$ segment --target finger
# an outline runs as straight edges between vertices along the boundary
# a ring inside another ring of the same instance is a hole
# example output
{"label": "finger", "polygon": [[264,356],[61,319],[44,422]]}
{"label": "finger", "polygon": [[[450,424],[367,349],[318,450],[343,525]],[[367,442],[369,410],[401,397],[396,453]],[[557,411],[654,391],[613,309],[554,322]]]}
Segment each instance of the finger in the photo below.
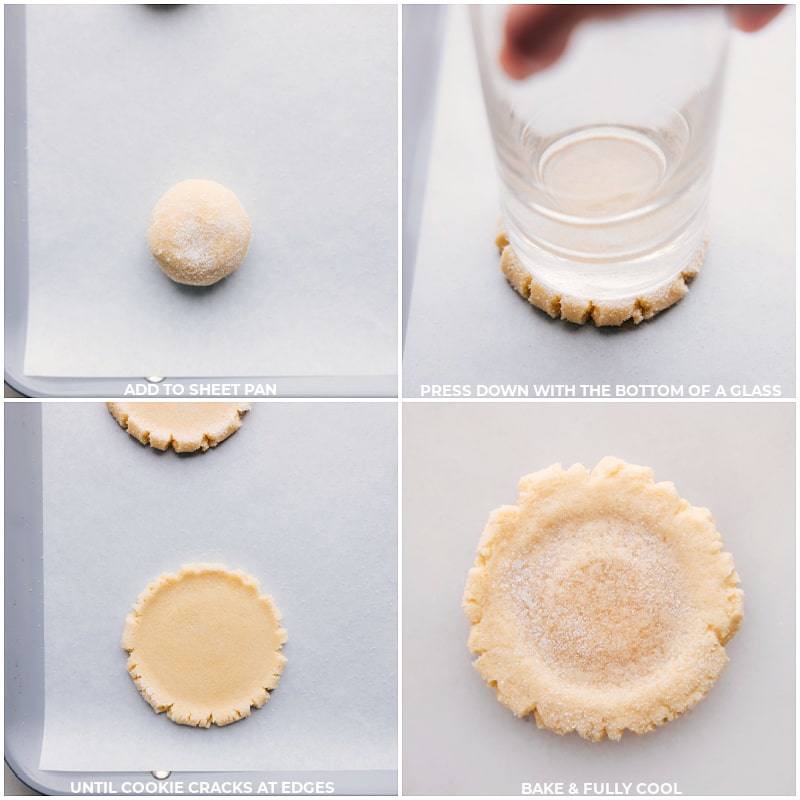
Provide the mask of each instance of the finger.
{"label": "finger", "polygon": [[729,8],[733,24],[738,29],[747,33],[755,32],[762,29],[778,15],[786,5],[730,5]]}
{"label": "finger", "polygon": [[[629,4],[625,5],[545,4],[541,5],[514,5],[509,11],[506,23],[504,42],[500,54],[501,67],[513,78],[522,79],[548,68],[564,54],[573,30],[586,18],[610,17],[650,8],[659,9],[658,5]],[[745,32],[758,31],[775,18],[785,6],[781,5],[728,5],[734,27]]]}
{"label": "finger", "polygon": [[501,66],[513,78],[522,79],[547,68],[557,61],[564,52],[574,29],[582,21],[591,17],[611,17],[642,8],[638,5],[584,5],[547,4],[543,5],[513,5],[507,15],[504,41],[500,55]]}
{"label": "finger", "polygon": [[547,68],[560,58],[566,48],[572,30],[577,23],[569,6],[557,5],[518,5],[511,8],[507,17],[504,43],[500,56],[501,65],[512,78],[521,79]]}

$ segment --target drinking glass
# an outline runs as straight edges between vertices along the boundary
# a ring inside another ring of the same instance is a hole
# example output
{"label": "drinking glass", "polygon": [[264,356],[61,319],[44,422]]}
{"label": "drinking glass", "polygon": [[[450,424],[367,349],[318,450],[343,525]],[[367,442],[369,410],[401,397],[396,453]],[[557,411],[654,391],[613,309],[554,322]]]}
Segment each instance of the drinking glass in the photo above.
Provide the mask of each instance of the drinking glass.
{"label": "drinking glass", "polygon": [[506,76],[499,61],[508,6],[471,6],[472,20],[485,103],[495,148],[500,187],[501,211],[507,236],[523,268],[551,293],[603,304],[619,304],[654,295],[696,268],[704,254],[712,164],[730,28],[724,6],[653,6],[607,18],[587,20],[576,28],[562,57],[554,65],[521,81]]}

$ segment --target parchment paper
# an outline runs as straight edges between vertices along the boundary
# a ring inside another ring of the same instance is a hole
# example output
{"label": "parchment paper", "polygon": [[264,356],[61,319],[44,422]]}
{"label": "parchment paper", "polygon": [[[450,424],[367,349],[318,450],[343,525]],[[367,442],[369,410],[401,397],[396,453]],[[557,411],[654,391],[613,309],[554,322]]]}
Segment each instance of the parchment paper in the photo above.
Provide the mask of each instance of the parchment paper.
{"label": "parchment paper", "polygon": [[[156,9],[143,5],[49,6],[27,7],[27,56],[29,176],[29,318],[24,369],[28,375],[98,377],[205,377],[305,375],[396,375],[397,266],[397,9],[388,6],[192,5]],[[168,280],[150,256],[145,239],[152,206],[169,187],[186,178],[211,178],[232,188],[252,218],[253,238],[245,263],[231,276],[210,288],[185,287]]]}
{"label": "parchment paper", "polygon": [[[552,782],[577,783],[583,796],[583,782],[677,783],[682,795],[792,795],[795,790],[795,409],[792,403],[537,403],[406,404],[403,411],[404,457],[403,558],[403,792],[408,795],[520,795],[522,782]],[[558,462],[592,467],[606,454],[652,467],[657,481],[672,481],[687,502],[711,509],[726,550],[733,554],[744,594],[743,627],[725,647],[731,661],[710,693],[691,711],[644,736],[624,733],[622,740],[597,743],[538,730],[532,718],[518,719],[499,702],[474,669],[467,645],[469,625],[460,608],[468,570],[473,566],[480,535],[493,508],[517,502],[517,484],[521,476]]]}
{"label": "parchment paper", "polygon": [[[711,198],[710,249],[699,277],[692,283],[690,293],[673,308],[636,327],[598,329],[552,320],[515,294],[501,273],[494,238],[499,211],[492,145],[483,104],[467,12],[462,7],[450,7],[437,94],[437,110],[404,350],[404,395],[419,396],[421,384],[639,384],[780,384],[783,397],[795,394],[795,196],[795,9],[789,6],[772,25],[755,35],[733,34]],[[416,57],[405,48],[404,59]]]}
{"label": "parchment paper", "polygon": [[[256,404],[236,434],[205,454],[180,456],[143,447],[118,426],[102,403],[45,404],[43,411],[45,675],[45,716],[40,768],[56,770],[345,770],[396,769],[397,637],[396,411],[393,404]],[[124,621],[139,593],[162,572],[173,572],[186,562],[217,562],[249,572],[278,603],[288,635],[286,668],[268,703],[245,719],[223,728],[199,729],[177,725],[152,710],[139,694],[125,669],[127,655],[120,645]]]}

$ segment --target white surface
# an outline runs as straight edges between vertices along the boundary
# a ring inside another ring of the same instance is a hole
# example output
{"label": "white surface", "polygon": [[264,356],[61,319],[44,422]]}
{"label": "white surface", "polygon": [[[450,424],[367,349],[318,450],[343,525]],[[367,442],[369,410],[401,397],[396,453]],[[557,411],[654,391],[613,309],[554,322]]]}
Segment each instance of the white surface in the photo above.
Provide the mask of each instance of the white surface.
{"label": "white surface", "polygon": [[[391,6],[187,5],[168,10],[132,5],[28,6],[27,14],[29,233],[29,321],[24,368],[27,375],[98,377],[202,377],[396,374],[397,274],[397,13]],[[245,262],[232,276],[210,288],[185,287],[168,280],[148,253],[145,230],[154,204],[169,187],[186,178],[212,178],[235,191],[251,218],[254,236]]]}
{"label": "white surface", "polygon": [[[683,795],[793,794],[795,753],[794,496],[794,408],[792,404],[748,404],[515,403],[407,404],[403,410],[403,789],[406,794],[519,794],[521,781],[638,781],[676,782]],[[673,481],[680,495],[693,504],[711,508],[726,549],[733,554],[745,594],[745,618],[741,629],[726,647],[731,662],[710,694],[693,710],[644,737],[624,734],[621,742],[596,743],[539,730],[531,719],[519,720],[501,705],[473,668],[466,642],[469,626],[460,608],[467,572],[473,564],[478,541],[492,509],[516,502],[518,478],[556,462],[593,467],[605,454],[652,467],[657,480]]]}
{"label": "white surface", "polygon": [[[570,403],[405,404],[404,411],[403,604],[403,784],[405,794],[519,795],[522,781],[676,782],[683,795],[794,794],[795,751],[795,627],[794,404]],[[466,577],[491,509],[516,502],[519,477],[554,463],[594,465],[607,454],[652,467],[657,480],[673,481],[682,498],[712,511],[726,549],[733,554],[746,598],[743,627],[726,647],[731,662],[709,695],[687,714],[642,737],[624,733],[621,742],[588,743],[575,734],[562,737],[538,729],[533,721],[517,719],[500,703],[472,667],[467,645],[468,623],[460,608]]]}
{"label": "white surface", "polygon": [[711,201],[711,248],[699,277],[692,283],[689,295],[673,308],[636,327],[598,329],[553,320],[531,306],[511,289],[499,270],[499,257],[493,243],[499,213],[493,152],[484,110],[466,10],[450,7],[442,61],[435,128],[404,352],[404,395],[419,396],[421,384],[570,383],[780,384],[783,396],[794,396],[795,288],[795,128],[795,10],[791,6],[770,26],[756,35],[733,34]]}
{"label": "white surface", "polygon": [[[46,404],[43,409],[45,676],[45,719],[40,768],[71,771],[136,770],[356,770],[396,768],[397,670],[396,410],[394,404],[255,404],[237,433],[205,454],[182,456],[150,450],[129,437],[100,403]],[[120,646],[124,622],[140,592],[162,572],[175,572],[183,563],[216,561],[252,574],[279,605],[288,634],[286,669],[266,705],[244,720],[222,728],[198,729],[175,724],[144,702],[125,669],[127,655]]]}

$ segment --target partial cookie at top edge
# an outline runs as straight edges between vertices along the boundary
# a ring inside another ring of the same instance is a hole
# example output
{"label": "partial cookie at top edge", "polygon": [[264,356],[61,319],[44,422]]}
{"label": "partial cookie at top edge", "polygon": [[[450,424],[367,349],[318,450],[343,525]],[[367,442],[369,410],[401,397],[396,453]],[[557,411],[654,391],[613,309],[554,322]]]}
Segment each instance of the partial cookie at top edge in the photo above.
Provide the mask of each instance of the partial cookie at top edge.
{"label": "partial cookie at top edge", "polygon": [[172,449],[180,453],[187,453],[199,450],[205,451],[225,440],[241,427],[243,415],[252,408],[252,402],[150,402],[134,401],[128,402],[107,402],[106,406],[119,425],[142,444],[161,450]]}

